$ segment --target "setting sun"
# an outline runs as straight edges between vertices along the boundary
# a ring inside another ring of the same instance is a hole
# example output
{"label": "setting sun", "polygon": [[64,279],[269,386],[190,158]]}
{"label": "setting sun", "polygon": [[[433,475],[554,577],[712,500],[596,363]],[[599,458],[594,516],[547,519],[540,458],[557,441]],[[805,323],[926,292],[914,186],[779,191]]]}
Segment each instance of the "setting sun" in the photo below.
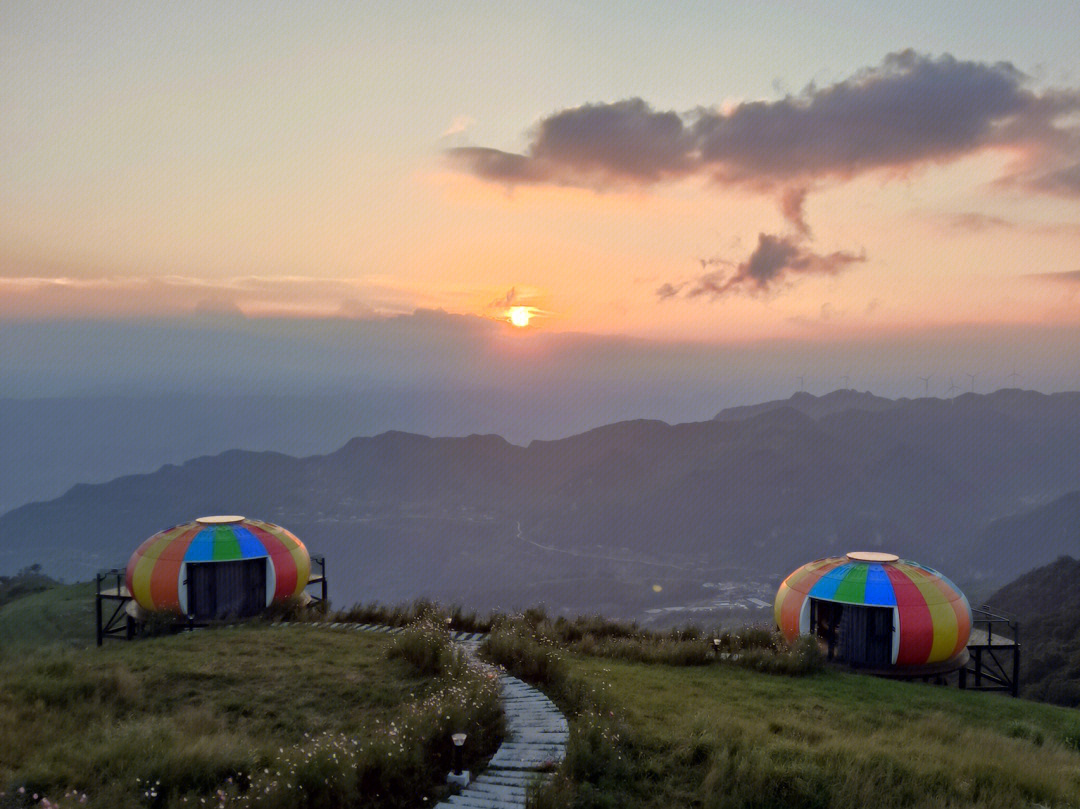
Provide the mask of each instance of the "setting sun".
{"label": "setting sun", "polygon": [[516,327],[527,327],[530,321],[531,313],[529,307],[521,306],[515,306],[510,308],[509,313],[509,322]]}

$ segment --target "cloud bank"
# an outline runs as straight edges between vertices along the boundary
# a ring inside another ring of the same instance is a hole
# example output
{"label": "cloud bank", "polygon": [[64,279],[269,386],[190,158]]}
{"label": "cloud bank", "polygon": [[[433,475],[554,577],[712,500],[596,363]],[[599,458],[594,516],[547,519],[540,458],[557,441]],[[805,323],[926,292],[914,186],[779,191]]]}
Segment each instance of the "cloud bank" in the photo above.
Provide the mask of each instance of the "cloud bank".
{"label": "cloud bank", "polygon": [[224,279],[210,279],[182,276],[103,276],[91,278],[50,277],[0,277],[0,318],[15,319],[82,317],[182,317],[187,316],[235,318],[270,316],[360,318],[372,318],[410,312],[421,302],[411,289],[394,284],[393,279],[365,279],[347,280],[301,276],[247,276]]}
{"label": "cloud bank", "polygon": [[656,110],[640,98],[580,106],[555,112],[536,123],[524,154],[483,147],[464,147],[447,150],[457,166],[483,179],[509,184],[544,183],[600,188],[647,185],[694,176],[778,194],[782,212],[804,233],[808,231],[801,213],[807,190],[822,182],[848,179],[877,170],[901,174],[927,164],[946,162],[993,147],[1008,148],[1017,159],[1009,175],[1001,180],[1043,191],[1080,197],[1080,91],[1073,89],[1032,90],[1028,78],[1011,64],[962,61],[948,55],[932,57],[909,50],[886,56],[883,62],[826,87],[811,86],[777,101],[748,101],[724,110],[705,106],[685,113]]}

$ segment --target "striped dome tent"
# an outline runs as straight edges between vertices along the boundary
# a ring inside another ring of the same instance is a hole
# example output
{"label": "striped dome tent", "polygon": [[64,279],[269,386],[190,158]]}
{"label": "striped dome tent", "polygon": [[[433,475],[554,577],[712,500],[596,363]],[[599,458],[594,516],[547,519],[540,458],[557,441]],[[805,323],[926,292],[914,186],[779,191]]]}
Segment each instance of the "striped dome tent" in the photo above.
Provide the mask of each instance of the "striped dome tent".
{"label": "striped dome tent", "polygon": [[[802,566],[787,577],[779,588],[774,605],[776,623],[789,642],[806,633],[826,636],[840,627],[839,633],[849,645],[848,659],[861,663],[865,653],[878,662],[897,667],[918,667],[955,660],[966,648],[971,628],[971,611],[966,597],[951,581],[937,571],[888,553],[854,552],[846,556],[821,559]],[[863,648],[887,643],[891,645],[875,658]]]}
{"label": "striped dome tent", "polygon": [[272,523],[236,516],[205,517],[161,531],[143,542],[129,560],[126,571],[127,588],[140,607],[149,611],[167,611],[202,619],[255,615],[270,604],[303,594],[310,578],[310,559],[307,549],[290,531]]}

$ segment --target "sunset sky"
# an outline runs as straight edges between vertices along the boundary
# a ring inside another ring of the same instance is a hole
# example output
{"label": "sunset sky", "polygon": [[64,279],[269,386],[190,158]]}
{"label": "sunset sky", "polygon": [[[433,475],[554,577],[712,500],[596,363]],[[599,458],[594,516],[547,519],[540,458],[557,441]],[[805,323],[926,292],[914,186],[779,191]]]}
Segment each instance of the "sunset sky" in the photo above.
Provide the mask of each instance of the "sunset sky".
{"label": "sunset sky", "polygon": [[425,4],[7,3],[0,4],[0,318],[8,328],[63,322],[273,320],[286,335],[290,319],[386,321],[428,309],[495,322],[509,334],[509,308],[525,306],[532,319],[521,333],[596,335],[665,344],[726,347],[773,341],[827,345],[838,370],[843,347],[979,333],[978,355],[1027,362],[1016,336],[1049,328],[1057,337],[1037,361],[1061,383],[1077,363],[1057,353],[1080,329],[1080,4],[942,3]]}

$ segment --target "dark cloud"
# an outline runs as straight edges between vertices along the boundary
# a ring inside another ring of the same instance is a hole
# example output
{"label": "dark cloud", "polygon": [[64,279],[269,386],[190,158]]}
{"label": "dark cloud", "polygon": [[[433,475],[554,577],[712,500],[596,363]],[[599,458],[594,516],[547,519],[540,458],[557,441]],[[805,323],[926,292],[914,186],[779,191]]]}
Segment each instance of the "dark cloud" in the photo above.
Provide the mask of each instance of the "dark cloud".
{"label": "dark cloud", "polygon": [[1033,280],[1067,284],[1080,284],[1080,270],[1076,271],[1067,271],[1040,273],[1026,275],[1025,277]]}
{"label": "dark cloud", "polygon": [[656,290],[656,295],[660,300],[664,300],[677,297],[684,284],[674,285],[670,283],[665,283]]}
{"label": "dark cloud", "polygon": [[513,154],[490,148],[478,147],[459,147],[448,151],[452,158],[464,165],[471,173],[487,179],[512,183],[535,181],[541,181],[545,179],[540,172],[535,169],[533,161],[522,155]]}
{"label": "dark cloud", "polygon": [[992,146],[1010,146],[1027,161],[1013,180],[1035,187],[1080,194],[1080,127],[1070,115],[1080,111],[1080,91],[1050,90],[1038,93],[1028,88],[1027,77],[1010,64],[962,61],[946,55],[935,58],[909,51],[888,55],[881,64],[825,87],[809,86],[799,94],[774,101],[745,102],[725,111],[704,107],[684,114],[655,110],[639,98],[561,110],[538,122],[524,155],[474,147],[449,150],[450,158],[482,178],[510,183],[537,182],[603,187],[615,184],[647,184],[694,175],[780,193],[781,208],[791,221],[805,230],[802,208],[807,189],[816,181],[848,178],[873,170],[905,171],[925,163],[947,161]]}
{"label": "dark cloud", "polygon": [[487,148],[465,147],[449,150],[450,156],[481,177],[508,182],[548,181],[599,186],[622,182],[649,183],[690,173],[694,170],[693,137],[677,113],[655,111],[642,99],[629,99],[609,104],[587,105],[562,111],[543,120],[536,126],[528,155],[518,155]]}
{"label": "dark cloud", "polygon": [[518,297],[518,295],[516,287],[511,287],[504,295],[495,299],[489,304],[489,308],[505,308],[514,304]]}
{"label": "dark cloud", "polygon": [[[756,294],[774,291],[804,275],[836,275],[852,264],[866,261],[865,255],[841,251],[824,254],[814,253],[806,247],[805,240],[798,236],[783,236],[761,233],[756,248],[747,260],[734,266],[734,270],[716,270],[703,274],[689,284],[685,295],[688,299],[703,296],[715,298],[737,293]],[[658,297],[663,300],[679,294],[684,286],[667,283],[657,290]]]}
{"label": "dark cloud", "polygon": [[946,216],[945,221],[951,226],[959,229],[977,232],[997,228],[1013,228],[1014,224],[1000,217],[973,212],[962,212]]}
{"label": "dark cloud", "polygon": [[1058,193],[1070,196],[1080,196],[1080,162],[1073,165],[1039,176],[1034,183],[1038,188],[1054,193]]}
{"label": "dark cloud", "polygon": [[790,187],[783,190],[780,199],[780,208],[783,215],[800,233],[806,236],[810,236],[810,229],[805,218],[804,204],[808,191],[807,187]]}
{"label": "dark cloud", "polygon": [[733,178],[772,178],[780,180],[795,176],[849,176],[879,168],[903,168],[926,161],[947,159],[995,142],[997,126],[1029,111],[1039,99],[1024,88],[1025,76],[1010,65],[958,61],[948,55],[935,59],[907,51],[887,56],[881,66],[859,72],[850,79],[822,88],[810,87],[801,94],[774,102],[749,102],[736,107],[730,114],[705,114],[694,124],[704,162],[718,164],[720,173]]}

